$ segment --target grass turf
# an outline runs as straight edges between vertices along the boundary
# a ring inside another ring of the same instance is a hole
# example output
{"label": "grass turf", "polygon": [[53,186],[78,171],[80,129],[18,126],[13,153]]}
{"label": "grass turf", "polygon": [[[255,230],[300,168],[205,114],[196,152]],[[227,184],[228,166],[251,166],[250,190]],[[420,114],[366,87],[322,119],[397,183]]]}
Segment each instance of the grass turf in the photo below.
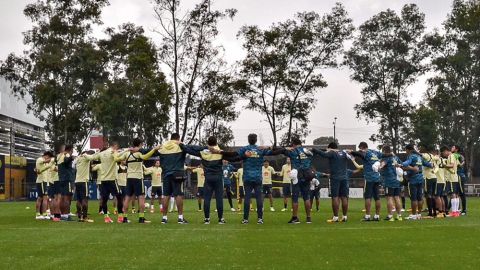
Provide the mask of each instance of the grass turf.
{"label": "grass turf", "polygon": [[[188,225],[176,225],[176,213],[169,215],[170,224],[160,225],[161,215],[147,213],[146,218],[152,220],[152,224],[137,224],[135,215],[129,214],[132,224],[104,224],[101,216],[92,213],[95,223],[62,222],[36,221],[34,217],[34,202],[0,203],[0,269],[50,269],[57,267],[72,269],[269,269],[388,269],[424,268],[435,269],[478,269],[480,246],[480,198],[469,198],[469,212],[467,217],[432,220],[367,223],[361,223],[363,200],[351,199],[349,223],[329,224],[324,221],[331,216],[329,200],[321,200],[321,211],[313,213],[313,224],[304,224],[304,213],[300,215],[303,223],[298,225],[286,224],[291,212],[279,212],[282,202],[279,198],[275,201],[277,212],[266,211],[264,218],[265,225],[256,225],[256,213],[251,213],[250,225],[240,225],[241,215],[228,211],[225,215],[228,225],[216,225],[216,213],[212,211],[212,225],[202,225],[203,213],[197,211],[196,201],[187,199],[185,217],[190,221]],[[90,212],[94,213],[98,208],[97,201],[91,201]]]}

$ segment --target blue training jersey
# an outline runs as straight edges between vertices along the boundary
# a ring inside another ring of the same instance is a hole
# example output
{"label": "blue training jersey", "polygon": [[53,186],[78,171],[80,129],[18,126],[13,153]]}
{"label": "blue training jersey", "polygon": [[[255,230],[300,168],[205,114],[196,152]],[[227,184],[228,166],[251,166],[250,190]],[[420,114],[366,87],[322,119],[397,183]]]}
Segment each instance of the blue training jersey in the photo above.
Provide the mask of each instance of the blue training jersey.
{"label": "blue training jersey", "polygon": [[409,183],[414,184],[416,184],[423,183],[424,179],[423,174],[423,164],[422,159],[419,155],[415,154],[410,154],[405,162],[402,163],[402,166],[407,167],[407,166],[418,167],[418,172],[408,171],[407,172],[407,176],[409,180]]}
{"label": "blue training jersey", "polygon": [[396,168],[395,164],[401,164],[401,163],[400,159],[396,156],[389,156],[391,157],[386,157],[382,158],[382,161],[385,162],[385,166],[381,169],[380,173],[384,182],[385,187],[392,188],[397,188],[401,187],[400,183],[397,178]]}
{"label": "blue training jersey", "polygon": [[311,159],[313,155],[311,152],[301,146],[299,146],[291,150],[286,150],[282,153],[291,159],[291,163],[292,169],[310,169],[312,165],[312,163]]}
{"label": "blue training jersey", "polygon": [[222,166],[223,174],[223,182],[225,186],[227,185],[231,185],[231,179],[234,171],[234,167],[232,165],[228,164],[229,165],[224,165]]}
{"label": "blue training jersey", "polygon": [[243,182],[253,182],[262,183],[262,168],[264,160],[264,156],[272,155],[272,150],[266,149],[259,149],[257,145],[249,145],[239,149],[237,152],[240,157],[243,161]]}
{"label": "blue training jersey", "polygon": [[338,151],[332,150],[328,151],[324,151],[313,149],[313,154],[329,159],[330,172],[330,176],[331,180],[338,181],[347,180],[347,172],[349,159],[346,152],[342,151]]}

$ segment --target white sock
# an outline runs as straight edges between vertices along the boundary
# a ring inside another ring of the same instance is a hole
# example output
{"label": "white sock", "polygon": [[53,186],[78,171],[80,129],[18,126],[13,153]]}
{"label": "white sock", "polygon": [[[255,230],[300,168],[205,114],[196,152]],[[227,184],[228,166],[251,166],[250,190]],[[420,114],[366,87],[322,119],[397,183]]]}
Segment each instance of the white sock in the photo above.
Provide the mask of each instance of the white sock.
{"label": "white sock", "polygon": [[182,215],[178,215],[178,218],[183,220],[183,213]]}
{"label": "white sock", "polygon": [[390,214],[387,215],[388,218],[392,218],[394,216]]}
{"label": "white sock", "polygon": [[347,220],[347,216],[343,216],[342,218],[343,220]]}
{"label": "white sock", "polygon": [[460,200],[457,196],[456,201],[456,205],[455,203],[456,207],[455,209],[457,213],[458,211],[459,213],[460,205]]}
{"label": "white sock", "polygon": [[165,214],[163,217],[164,220],[168,220],[168,218]]}
{"label": "white sock", "polygon": [[376,214],[375,213],[374,218],[379,218],[380,216]]}
{"label": "white sock", "polygon": [[372,216],[369,215],[365,215],[365,219],[368,219]]}

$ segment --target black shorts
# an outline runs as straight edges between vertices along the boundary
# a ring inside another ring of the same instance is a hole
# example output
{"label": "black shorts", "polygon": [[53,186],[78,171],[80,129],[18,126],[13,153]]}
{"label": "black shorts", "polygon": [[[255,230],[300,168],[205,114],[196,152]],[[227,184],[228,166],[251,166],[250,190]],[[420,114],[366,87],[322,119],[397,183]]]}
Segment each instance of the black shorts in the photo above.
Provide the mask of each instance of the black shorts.
{"label": "black shorts", "polygon": [[54,181],[54,186],[55,194],[64,196],[68,195],[72,195],[72,191],[73,191],[71,183],[67,181],[56,181],[55,183]]}
{"label": "black shorts", "polygon": [[291,183],[283,183],[282,192],[284,197],[291,197],[292,192],[291,189]]}
{"label": "black shorts", "polygon": [[435,197],[436,196],[441,197],[445,195],[445,183],[436,183]]}
{"label": "black shorts", "polygon": [[127,178],[126,192],[126,196],[134,196],[132,195],[138,196],[145,195],[145,188],[143,179],[129,178]]}
{"label": "black shorts", "polygon": [[379,200],[380,198],[379,191],[380,183],[378,182],[365,182],[364,191],[364,199],[370,199]]}
{"label": "black shorts", "polygon": [[395,197],[400,196],[401,190],[401,188],[399,187],[386,187],[385,194],[386,196],[391,197]]}
{"label": "black shorts", "polygon": [[203,198],[204,194],[204,188],[202,187],[197,187],[197,189],[196,196],[200,198]]}
{"label": "black shorts", "polygon": [[84,182],[77,182],[79,183],[75,183],[75,194],[78,202],[89,198],[88,183]]}
{"label": "black shorts", "polygon": [[36,183],[37,198],[46,196],[47,194],[48,196],[47,186],[45,182],[41,182],[43,183]]}
{"label": "black shorts", "polygon": [[304,201],[305,201],[309,200],[310,182],[308,181],[302,180],[304,181],[299,181],[297,184],[293,185],[292,186],[292,199],[293,203],[298,203],[300,193],[302,197]]}
{"label": "black shorts", "polygon": [[263,193],[264,195],[268,195],[272,194],[272,184],[263,184]]}
{"label": "black shorts", "polygon": [[460,183],[458,182],[447,182],[446,193],[447,194],[460,194]]}
{"label": "black shorts", "polygon": [[409,183],[409,187],[408,185],[409,190],[409,194],[411,201],[422,201],[423,199],[423,183],[419,183],[415,184]]}
{"label": "black shorts", "polygon": [[151,198],[155,198],[157,195],[159,199],[160,198],[161,198],[163,193],[162,190],[162,186],[152,186],[151,189]]}
{"label": "black shorts", "polygon": [[53,183],[48,183],[47,185],[47,189],[48,197],[50,198],[54,198],[55,194],[55,190],[54,185]]}
{"label": "black shorts", "polygon": [[431,179],[427,179],[425,182],[426,194],[431,197],[435,196],[436,188],[437,179],[435,178]]}
{"label": "black shorts", "polygon": [[184,195],[183,188],[183,182],[181,181],[176,180],[175,176],[173,175],[167,175],[163,180],[163,195],[166,196],[182,196]]}
{"label": "black shorts", "polygon": [[115,197],[119,195],[120,194],[120,190],[117,184],[116,180],[108,180],[106,181],[102,181],[100,190],[102,199],[103,198],[109,198],[110,194]]}
{"label": "black shorts", "polygon": [[311,199],[309,200],[318,199],[316,200],[320,199],[320,190],[318,187],[317,189],[311,190],[310,191],[309,197]]}
{"label": "black shorts", "polygon": [[330,189],[331,197],[348,197],[349,195],[349,188],[347,180],[333,180],[333,178],[330,182]]}
{"label": "black shorts", "polygon": [[239,196],[240,198],[244,198],[245,197],[245,193],[244,188],[243,186],[239,186]]}
{"label": "black shorts", "polygon": [[126,194],[126,186],[118,186],[119,190],[120,190],[120,194],[123,196],[127,195]]}

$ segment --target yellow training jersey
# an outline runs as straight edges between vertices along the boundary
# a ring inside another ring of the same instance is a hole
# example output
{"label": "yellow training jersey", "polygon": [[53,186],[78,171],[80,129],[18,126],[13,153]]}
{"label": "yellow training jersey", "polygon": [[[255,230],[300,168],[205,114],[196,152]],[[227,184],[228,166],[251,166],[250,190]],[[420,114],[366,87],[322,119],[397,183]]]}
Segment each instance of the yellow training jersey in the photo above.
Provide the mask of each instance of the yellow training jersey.
{"label": "yellow training jersey", "polygon": [[152,186],[159,187],[163,186],[162,185],[162,168],[153,166],[153,167],[146,168],[145,173],[145,175],[151,175],[152,179]]}
{"label": "yellow training jersey", "polygon": [[436,169],[435,174],[437,179],[437,183],[441,184],[446,182],[445,179],[445,168],[443,168],[443,165],[446,164],[446,159],[436,156],[436,159],[434,159],[434,165]]}
{"label": "yellow training jersey", "polygon": [[458,161],[455,156],[454,154],[450,154],[447,159],[446,161],[446,165],[449,166],[454,166],[451,168],[445,168],[445,177],[447,182],[458,182],[458,178],[457,171]]}
{"label": "yellow training jersey", "polygon": [[243,168],[239,168],[236,173],[235,172],[237,178],[238,184],[239,187],[243,187]]}
{"label": "yellow training jersey", "polygon": [[429,153],[424,153],[423,155],[422,153],[422,158],[433,165],[433,168],[425,167],[424,165],[423,169],[423,173],[426,180],[434,179],[436,178],[435,171],[437,167],[435,165],[435,159],[439,159],[439,158]]}
{"label": "yellow training jersey", "polygon": [[127,166],[122,165],[118,165],[117,170],[117,184],[120,186],[124,187],[126,186],[127,178]]}
{"label": "yellow training jersey", "polygon": [[38,183],[47,182],[49,177],[49,170],[52,165],[52,163],[45,163],[43,157],[37,158],[35,168],[37,172],[37,176],[36,183]]}
{"label": "yellow training jersey", "polygon": [[280,175],[283,179],[283,183],[287,183],[289,184],[291,183],[290,174],[291,169],[291,165],[287,164],[284,164],[280,173]]}
{"label": "yellow training jersey", "polygon": [[79,156],[76,160],[76,174],[75,183],[84,182],[88,182],[90,178],[90,162],[87,158],[83,156]]}
{"label": "yellow training jersey", "polygon": [[263,165],[262,168],[262,175],[263,177],[262,184],[267,185],[271,185],[272,183],[272,176],[275,172],[276,171],[272,168],[274,167],[268,166],[266,169]]}
{"label": "yellow training jersey", "polygon": [[101,181],[115,181],[117,178],[117,162],[123,160],[119,157],[126,152],[119,153],[111,148],[109,148],[93,155],[88,155],[84,156],[91,161],[93,160],[100,161],[101,170]]}
{"label": "yellow training jersey", "polygon": [[192,172],[196,173],[197,177],[197,182],[198,180],[197,187],[204,187],[205,179],[204,169],[199,167],[192,170]]}
{"label": "yellow training jersey", "polygon": [[144,177],[143,161],[149,159],[153,154],[156,150],[157,149],[152,149],[152,150],[147,153],[148,154],[143,154],[139,152],[131,153],[133,152],[127,151],[122,153],[119,158],[121,160],[126,160],[127,164],[128,164],[127,173],[127,179],[143,179]]}
{"label": "yellow training jersey", "polygon": [[97,179],[96,183],[97,185],[101,184],[101,183],[103,179],[102,178],[103,174],[102,176],[102,168],[101,164],[97,164],[91,169],[93,173],[94,172],[97,172]]}

